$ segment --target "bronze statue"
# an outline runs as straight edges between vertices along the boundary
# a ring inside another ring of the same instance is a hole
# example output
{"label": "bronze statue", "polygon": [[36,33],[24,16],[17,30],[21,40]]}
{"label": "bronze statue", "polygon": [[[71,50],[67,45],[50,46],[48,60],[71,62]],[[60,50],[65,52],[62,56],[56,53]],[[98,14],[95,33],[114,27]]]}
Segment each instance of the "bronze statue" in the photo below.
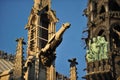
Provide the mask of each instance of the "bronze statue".
{"label": "bronze statue", "polygon": [[92,39],[92,44],[90,39],[88,44],[89,46],[86,54],[86,58],[87,62],[92,62],[96,60],[107,59],[108,59],[108,43],[105,39],[104,37],[99,36],[95,37]]}
{"label": "bronze statue", "polygon": [[91,51],[93,55],[94,53],[95,60],[98,60],[98,53],[99,49],[97,43],[97,39],[95,37],[92,39],[93,41],[91,45]]}
{"label": "bronze statue", "polygon": [[86,51],[87,55],[86,53],[86,58],[87,62],[93,62],[94,60],[94,55],[89,52],[89,50]]}

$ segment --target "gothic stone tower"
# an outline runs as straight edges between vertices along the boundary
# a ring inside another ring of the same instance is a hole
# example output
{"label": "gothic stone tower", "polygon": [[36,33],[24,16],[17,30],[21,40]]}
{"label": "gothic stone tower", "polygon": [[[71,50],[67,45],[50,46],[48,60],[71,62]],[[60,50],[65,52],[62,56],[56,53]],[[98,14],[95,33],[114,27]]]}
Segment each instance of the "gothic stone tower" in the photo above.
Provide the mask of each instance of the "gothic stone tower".
{"label": "gothic stone tower", "polygon": [[[55,11],[51,10],[51,1],[49,0],[34,0],[34,4],[33,6],[29,17],[28,22],[25,28],[28,30],[28,37],[27,52],[28,58],[29,56],[33,56],[35,57],[37,53],[40,53],[41,49],[45,47],[46,44],[53,34],[55,34],[56,29],[55,26],[56,22],[58,22],[58,19],[56,17]],[[52,77],[53,78],[53,76],[49,76],[50,74],[52,75],[54,71],[55,73],[54,66],[52,66],[46,67],[42,65],[40,60],[39,59],[37,60],[32,60],[32,62],[33,66],[30,67],[28,72],[27,73],[26,75],[25,73],[25,79],[28,80],[52,80],[50,79],[48,78]],[[46,65],[50,64],[48,63],[44,64]],[[55,79],[52,79],[53,80]]]}
{"label": "gothic stone tower", "polygon": [[[88,24],[87,22],[88,28],[88,38],[86,39],[87,43],[87,50],[88,48],[86,55],[87,68],[86,69],[87,71],[86,80],[120,80],[120,0],[88,0],[88,6],[86,10],[85,11],[85,15],[86,15],[88,19]],[[99,42],[100,41],[102,42]]]}

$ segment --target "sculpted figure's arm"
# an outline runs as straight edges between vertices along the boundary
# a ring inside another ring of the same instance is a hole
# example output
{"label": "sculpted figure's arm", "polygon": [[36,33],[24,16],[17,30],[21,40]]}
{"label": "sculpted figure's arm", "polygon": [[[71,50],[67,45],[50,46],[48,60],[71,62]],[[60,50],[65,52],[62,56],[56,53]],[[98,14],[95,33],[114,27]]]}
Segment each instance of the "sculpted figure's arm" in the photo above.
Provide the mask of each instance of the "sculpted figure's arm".
{"label": "sculpted figure's arm", "polygon": [[86,58],[87,62],[92,62],[94,59],[94,55],[89,52],[89,50],[87,50],[86,54]]}
{"label": "sculpted figure's arm", "polygon": [[91,40],[89,40],[88,46],[90,49],[91,45]]}

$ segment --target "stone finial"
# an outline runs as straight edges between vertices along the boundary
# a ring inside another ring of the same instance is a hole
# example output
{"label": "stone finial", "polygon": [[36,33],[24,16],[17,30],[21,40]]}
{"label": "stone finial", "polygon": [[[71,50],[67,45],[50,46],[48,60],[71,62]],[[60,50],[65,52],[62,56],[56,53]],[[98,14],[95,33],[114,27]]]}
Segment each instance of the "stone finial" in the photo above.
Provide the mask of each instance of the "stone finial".
{"label": "stone finial", "polygon": [[71,58],[73,59],[69,59],[68,62],[70,62],[70,67],[72,67],[78,65],[78,62],[76,62],[76,58]]}
{"label": "stone finial", "polygon": [[27,43],[24,42],[24,38],[22,37],[18,39],[17,37],[16,42],[23,42],[21,43],[25,45]]}
{"label": "stone finial", "polygon": [[78,62],[76,62],[76,58],[71,58],[73,59],[69,59],[68,62],[70,62],[70,80],[77,80],[78,76],[77,75],[77,70],[76,65],[78,65]]}

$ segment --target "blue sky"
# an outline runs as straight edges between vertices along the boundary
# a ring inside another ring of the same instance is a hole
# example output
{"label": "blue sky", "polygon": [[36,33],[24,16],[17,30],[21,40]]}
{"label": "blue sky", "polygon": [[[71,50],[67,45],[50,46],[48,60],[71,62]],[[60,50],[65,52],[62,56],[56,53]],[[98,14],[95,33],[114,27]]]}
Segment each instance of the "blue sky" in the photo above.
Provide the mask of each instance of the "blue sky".
{"label": "blue sky", "polygon": [[[87,18],[84,16],[82,16],[83,12],[87,5],[87,0],[52,0],[52,9],[56,11],[57,18],[59,18],[59,22],[57,23],[56,28],[57,30],[61,27],[62,23],[69,22],[71,23],[71,27],[66,31],[63,37],[63,40],[59,47],[57,49],[56,68],[57,71],[67,76],[69,76],[70,69],[69,66],[68,59],[73,58],[77,58],[77,60],[79,64],[77,67],[78,69],[78,74],[79,80],[83,80],[80,78],[85,75],[85,72],[82,70],[84,69],[86,65],[85,60],[85,52],[84,45],[85,47],[85,42],[80,39],[86,35],[81,32],[87,28]],[[27,42],[27,30],[23,29],[26,24],[28,20],[28,17],[30,13],[33,4],[33,0],[0,0],[0,50],[4,50],[6,52],[15,54],[17,42],[16,44],[15,39],[17,38],[24,37],[26,42]]]}

